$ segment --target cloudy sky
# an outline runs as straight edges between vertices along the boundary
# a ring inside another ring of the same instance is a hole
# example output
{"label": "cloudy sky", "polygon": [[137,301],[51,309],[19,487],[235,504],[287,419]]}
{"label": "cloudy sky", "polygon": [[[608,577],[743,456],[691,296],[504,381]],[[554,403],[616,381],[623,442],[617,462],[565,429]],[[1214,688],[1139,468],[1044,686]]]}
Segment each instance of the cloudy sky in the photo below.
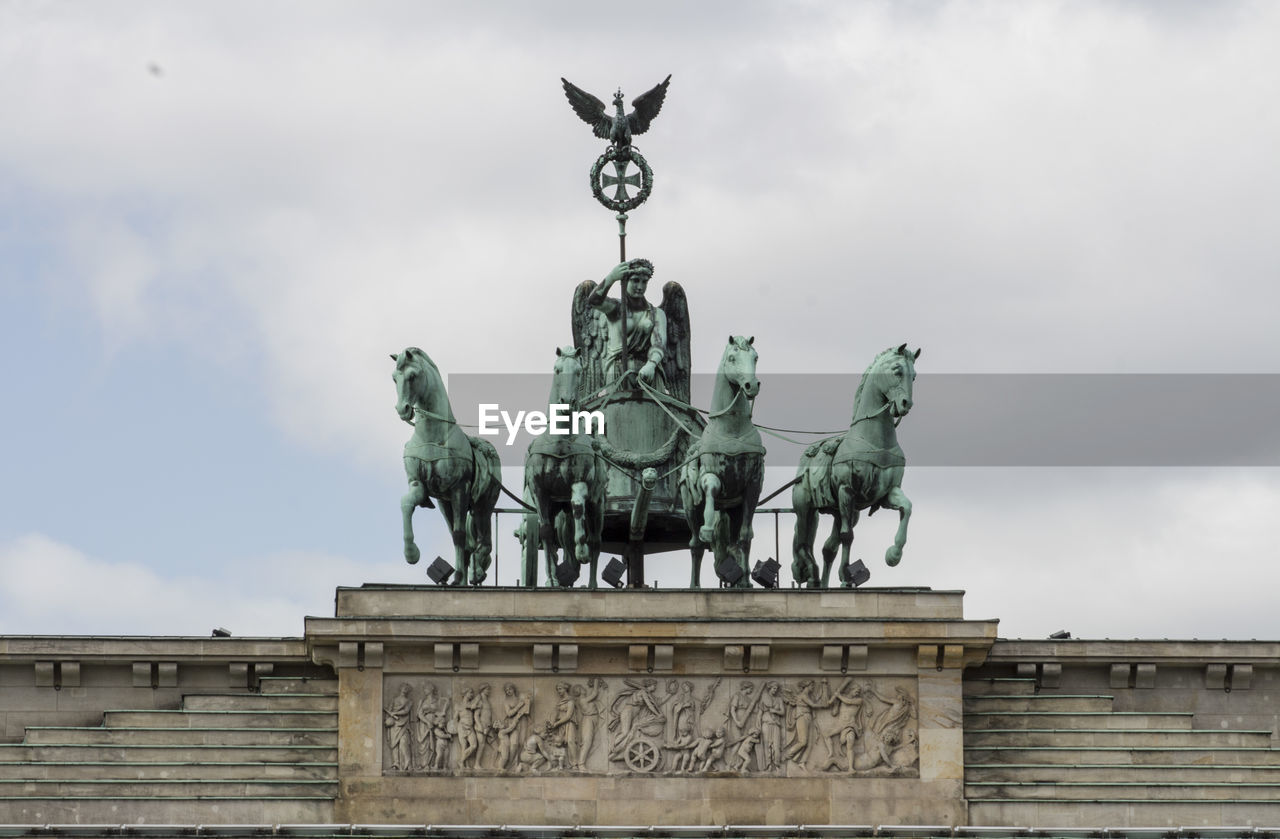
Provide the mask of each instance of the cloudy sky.
{"label": "cloudy sky", "polygon": [[[173,634],[301,634],[303,614],[331,614],[334,586],[424,580],[400,558],[401,447],[409,429],[394,415],[389,352],[420,345],[450,374],[545,372],[555,346],[569,343],[568,305],[575,284],[604,276],[616,260],[616,224],[585,188],[600,143],[566,106],[561,75],[604,98],[620,85],[630,98],[672,73],[667,105],[639,144],[658,175],[651,200],[631,215],[629,249],[688,290],[696,370],[711,372],[728,333],[755,334],[762,375],[859,373],[878,350],[906,341],[923,348],[914,412],[899,429],[910,462],[913,428],[964,428],[941,395],[931,406],[929,375],[1011,374],[1006,392],[980,401],[995,419],[1032,400],[1017,384],[1048,374],[1277,374],[1280,243],[1280,5],[1265,2],[887,3],[69,3],[0,0],[0,430],[0,633]],[[1063,628],[1080,637],[1280,638],[1272,604],[1280,578],[1280,459],[1216,456],[1216,443],[1236,437],[1258,377],[1239,377],[1239,401],[1189,386],[1185,402],[1207,416],[1201,455],[1138,468],[1102,457],[1024,465],[914,463],[903,486],[916,505],[905,560],[892,570],[880,560],[895,523],[885,513],[859,524],[855,546],[879,584],[965,589],[967,617],[1002,619],[1002,636],[1035,638]],[[814,407],[810,429],[847,424],[852,391]],[[423,553],[446,552],[438,512],[418,512]],[[674,554],[649,562],[661,587],[687,580],[687,560]],[[786,481],[795,453],[771,440],[768,490]],[[1156,438],[1178,418],[1165,405],[1126,426]],[[1042,416],[1024,436],[1093,438]],[[1104,436],[1110,404],[1101,400],[1080,413]],[[511,539],[499,546],[499,579],[515,580]],[[755,559],[774,554],[772,523],[760,525]]]}

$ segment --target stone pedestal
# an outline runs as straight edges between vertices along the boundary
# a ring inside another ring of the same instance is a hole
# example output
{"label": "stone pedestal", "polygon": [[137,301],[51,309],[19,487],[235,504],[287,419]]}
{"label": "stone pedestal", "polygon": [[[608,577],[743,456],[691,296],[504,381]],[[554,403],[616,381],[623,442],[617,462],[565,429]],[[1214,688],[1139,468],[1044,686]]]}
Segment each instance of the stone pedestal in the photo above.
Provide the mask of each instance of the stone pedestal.
{"label": "stone pedestal", "polygon": [[744,824],[964,824],[961,672],[983,661],[995,639],[996,621],[965,621],[961,593],[920,589],[812,590],[582,591],[368,586],[338,591],[335,618],[307,618],[306,640],[313,661],[334,666],[339,674],[339,794],[334,817],[352,823],[679,825]]}

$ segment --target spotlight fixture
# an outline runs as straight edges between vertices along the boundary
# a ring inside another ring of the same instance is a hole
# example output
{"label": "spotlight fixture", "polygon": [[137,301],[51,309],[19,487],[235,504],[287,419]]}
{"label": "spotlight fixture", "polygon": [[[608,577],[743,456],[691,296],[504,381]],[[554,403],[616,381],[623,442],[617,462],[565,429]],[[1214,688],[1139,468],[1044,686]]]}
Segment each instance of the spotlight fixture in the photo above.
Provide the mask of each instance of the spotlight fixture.
{"label": "spotlight fixture", "polygon": [[607,564],[601,573],[602,579],[612,587],[616,589],[623,586],[622,576],[626,571],[626,566],[619,557],[614,556]]}
{"label": "spotlight fixture", "polygon": [[1066,630],[1060,630],[1047,636],[1052,640],[1064,640],[1071,639],[1072,637],[1071,633]]}
{"label": "spotlight fixture", "polygon": [[722,587],[731,587],[736,585],[743,577],[743,571],[737,561],[731,557],[726,557],[716,562],[715,567],[715,571],[722,582]]}
{"label": "spotlight fixture", "polygon": [[454,567],[438,555],[427,569],[427,574],[431,581],[438,585],[442,585],[446,584],[455,571]]}
{"label": "spotlight fixture", "polygon": [[858,587],[869,580],[871,574],[861,559],[842,566],[839,573],[841,581],[847,585]]}
{"label": "spotlight fixture", "polygon": [[773,589],[778,587],[780,564],[772,557],[756,563],[751,574],[752,580],[762,587],[768,589]]}
{"label": "spotlight fixture", "polygon": [[228,638],[232,636],[231,630],[221,627],[217,627],[212,630],[211,637],[220,638]]}
{"label": "spotlight fixture", "polygon": [[567,560],[556,564],[554,572],[557,584],[562,587],[567,588],[572,586],[574,582],[578,579],[580,571],[580,566]]}

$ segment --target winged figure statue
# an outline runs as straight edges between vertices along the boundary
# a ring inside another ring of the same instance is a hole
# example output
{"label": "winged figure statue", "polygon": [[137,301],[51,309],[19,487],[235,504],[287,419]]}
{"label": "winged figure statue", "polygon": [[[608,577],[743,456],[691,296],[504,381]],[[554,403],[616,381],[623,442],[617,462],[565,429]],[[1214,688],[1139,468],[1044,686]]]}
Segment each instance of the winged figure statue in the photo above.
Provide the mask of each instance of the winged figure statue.
{"label": "winged figure statue", "polygon": [[631,136],[644,133],[658,114],[663,104],[671,76],[669,74],[665,80],[632,101],[633,111],[629,114],[624,113],[624,98],[620,88],[615,94],[612,101],[617,113],[611,116],[601,100],[562,78],[566,97],[575,112],[583,121],[592,126],[595,136],[609,140],[614,147],[620,149],[631,146]]}
{"label": "winged figure statue", "polygon": [[[654,306],[645,299],[645,290],[653,272],[652,263],[645,259],[636,259],[618,265],[602,283],[584,281],[575,291],[571,315],[575,347],[582,351],[583,367],[580,382],[580,394],[584,399],[595,395],[630,372],[682,402],[689,402],[690,352],[689,310],[684,290],[677,282],[669,282],[664,286],[661,305]],[[619,282],[623,287],[621,300],[607,296],[611,286]]]}

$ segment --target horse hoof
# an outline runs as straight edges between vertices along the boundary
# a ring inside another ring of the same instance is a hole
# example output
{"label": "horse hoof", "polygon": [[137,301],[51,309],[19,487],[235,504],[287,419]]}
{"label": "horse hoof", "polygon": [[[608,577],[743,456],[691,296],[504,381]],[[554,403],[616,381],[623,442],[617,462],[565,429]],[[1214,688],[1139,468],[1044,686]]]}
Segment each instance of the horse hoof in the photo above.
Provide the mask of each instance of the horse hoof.
{"label": "horse hoof", "polygon": [[709,526],[700,527],[699,534],[699,540],[705,544],[710,544],[714,541],[715,529]]}
{"label": "horse hoof", "polygon": [[895,546],[890,548],[886,551],[885,558],[886,564],[891,567],[899,564],[902,556],[902,550]]}
{"label": "horse hoof", "polygon": [[411,565],[418,563],[420,556],[420,551],[415,545],[411,544],[405,547],[404,555],[406,562]]}

